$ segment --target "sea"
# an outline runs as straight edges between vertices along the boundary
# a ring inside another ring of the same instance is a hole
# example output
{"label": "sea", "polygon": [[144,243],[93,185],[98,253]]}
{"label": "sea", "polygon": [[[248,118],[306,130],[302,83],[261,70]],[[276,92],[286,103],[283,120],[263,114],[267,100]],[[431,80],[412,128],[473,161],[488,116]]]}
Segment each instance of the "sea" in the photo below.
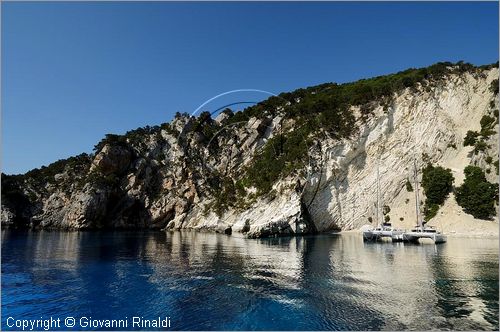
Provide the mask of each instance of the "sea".
{"label": "sea", "polygon": [[360,234],[325,234],[312,236],[247,239],[242,236],[190,231],[105,231],[97,232],[25,231],[4,229],[1,233],[1,326],[2,330],[170,330],[426,330],[499,330],[499,238],[449,238],[447,243],[435,245],[431,242],[417,244],[395,243],[364,243]]}

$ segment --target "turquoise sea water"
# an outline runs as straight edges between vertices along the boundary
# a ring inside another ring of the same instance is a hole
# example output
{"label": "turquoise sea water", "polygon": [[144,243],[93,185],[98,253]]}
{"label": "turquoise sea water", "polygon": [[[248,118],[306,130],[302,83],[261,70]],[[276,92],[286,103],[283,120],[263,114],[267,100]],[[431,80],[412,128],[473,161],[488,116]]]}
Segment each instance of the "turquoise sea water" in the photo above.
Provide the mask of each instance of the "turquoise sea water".
{"label": "turquoise sea water", "polygon": [[[82,316],[91,321],[119,320],[128,321],[127,329],[142,329],[131,325],[134,316],[150,320],[168,317],[171,330],[326,330],[411,329],[498,330],[499,303],[498,298],[498,239],[451,239],[444,245],[423,244],[417,245],[382,243],[363,243],[360,234],[330,235],[252,240],[219,234],[188,232],[35,232],[4,230],[2,236],[2,330],[9,330],[14,321],[61,318],[60,329],[87,330],[100,328],[79,326]],[[63,323],[66,317],[75,318],[75,327],[67,328]]]}

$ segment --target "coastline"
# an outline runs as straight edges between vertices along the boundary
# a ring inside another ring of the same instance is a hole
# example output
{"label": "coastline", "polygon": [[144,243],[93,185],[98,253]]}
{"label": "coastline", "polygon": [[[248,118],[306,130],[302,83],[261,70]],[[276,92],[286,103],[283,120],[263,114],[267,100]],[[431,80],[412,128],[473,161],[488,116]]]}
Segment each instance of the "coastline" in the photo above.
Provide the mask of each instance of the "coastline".
{"label": "coastline", "polygon": [[[492,233],[475,233],[471,234],[463,233],[444,233],[447,237],[454,238],[488,238],[492,239],[496,238],[500,238],[499,234],[497,232],[496,234]],[[359,230],[354,230],[342,231],[337,234],[354,234],[361,233],[362,231],[358,229]]]}
{"label": "coastline", "polygon": [[[435,227],[445,235],[449,237],[458,238],[500,238],[500,225],[495,221],[475,220],[473,225],[469,222],[462,223],[458,224],[460,228],[456,227],[458,223],[448,223],[443,225],[443,223],[435,223],[431,221],[429,224]],[[360,228],[338,232],[341,234],[352,234],[361,233],[366,226],[372,226],[370,225],[366,225]],[[400,228],[408,230],[411,227],[404,227],[401,225],[395,225],[396,228]]]}

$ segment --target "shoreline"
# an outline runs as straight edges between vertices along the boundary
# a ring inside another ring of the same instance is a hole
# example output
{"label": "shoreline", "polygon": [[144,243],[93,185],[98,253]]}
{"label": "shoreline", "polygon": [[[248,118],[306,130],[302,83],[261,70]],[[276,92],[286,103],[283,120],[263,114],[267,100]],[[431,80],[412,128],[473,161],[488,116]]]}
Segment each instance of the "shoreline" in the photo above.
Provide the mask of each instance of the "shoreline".
{"label": "shoreline", "polygon": [[[148,228],[142,229],[125,229],[121,228],[111,229],[69,229],[47,228],[28,228],[11,227],[3,225],[0,229],[3,230],[44,232],[42,231],[53,232],[77,232],[94,233],[117,232],[156,232],[165,233],[175,231],[183,232],[184,231],[202,233],[206,233],[223,234],[216,231],[204,229],[194,229],[190,228],[171,230],[165,230]],[[460,232],[443,232],[444,235],[450,238],[472,238],[470,239],[485,238],[491,239],[500,238],[498,228],[496,233],[488,232],[458,233]],[[353,229],[349,230],[320,232],[313,234],[290,234],[286,236],[278,236],[281,237],[319,236],[327,234],[332,235],[338,235],[361,234],[363,230],[361,229]],[[227,236],[241,237],[246,238],[244,234],[233,233],[233,234]],[[273,238],[276,236],[269,236],[267,237],[260,237],[255,239]]]}
{"label": "shoreline", "polygon": [[[497,233],[485,232],[466,233],[452,232],[445,232],[442,234],[450,238],[490,238],[488,239],[496,238],[500,238],[500,236],[498,232]],[[362,229],[355,229],[353,230],[349,230],[337,232],[336,234],[358,234],[362,233]]]}

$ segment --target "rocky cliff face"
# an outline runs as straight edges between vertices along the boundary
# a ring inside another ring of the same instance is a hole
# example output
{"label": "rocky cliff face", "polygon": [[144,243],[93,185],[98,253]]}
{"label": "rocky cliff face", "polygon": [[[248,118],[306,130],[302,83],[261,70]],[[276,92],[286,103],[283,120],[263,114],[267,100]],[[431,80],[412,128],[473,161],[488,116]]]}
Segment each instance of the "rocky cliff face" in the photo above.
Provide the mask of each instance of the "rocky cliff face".
{"label": "rocky cliff face", "polygon": [[[463,180],[463,168],[471,163],[489,169],[483,159],[488,155],[498,158],[498,123],[495,128],[496,134],[488,138],[490,149],[474,155],[473,147],[463,147],[463,139],[469,129],[478,130],[481,117],[491,111],[490,102],[495,98],[489,89],[491,81],[497,78],[498,70],[491,70],[483,77],[476,77],[469,75],[450,77],[445,83],[430,90],[404,91],[395,98],[386,111],[381,107],[374,109],[374,117],[360,125],[361,130],[354,138],[340,142],[329,142],[326,148],[327,158],[323,172],[315,175],[311,179],[319,183],[319,189],[309,211],[319,230],[328,230],[333,224],[342,229],[354,229],[366,224],[369,217],[375,218],[377,163],[380,171],[380,188],[382,204],[391,207],[394,212],[392,221],[410,227],[415,224],[415,206],[413,193],[408,194],[405,184],[408,179],[413,182],[413,163],[415,159],[420,170],[428,161],[451,169],[459,185]],[[489,174],[490,181],[498,182],[496,172],[492,169]],[[410,223],[399,221],[400,216],[406,219]],[[402,201],[402,197],[410,199],[411,203]],[[304,197],[312,196],[309,189]],[[447,218],[457,218],[450,214]]]}
{"label": "rocky cliff face", "polygon": [[[414,201],[408,202],[413,196],[405,188],[406,181],[412,178],[412,166],[415,159],[419,168],[428,162],[451,168],[459,184],[463,179],[463,170],[466,165],[473,164],[489,170],[488,180],[498,182],[496,172],[488,156],[498,161],[498,117],[492,135],[487,138],[489,147],[478,152],[462,144],[467,131],[479,129],[481,117],[498,109],[498,102],[491,87],[498,74],[498,67],[491,66],[457,72],[452,70],[439,80],[429,78],[370,101],[350,104],[345,110],[349,117],[336,119],[348,123],[349,134],[338,134],[346,129],[325,130],[322,126],[302,133],[294,144],[289,133],[297,133],[304,117],[287,111],[287,107],[304,107],[300,98],[288,99],[282,95],[281,105],[265,105],[258,108],[273,108],[259,113],[234,114],[226,111],[214,119],[206,114],[196,118],[178,114],[171,124],[133,131],[123,136],[110,135],[98,144],[94,155],[81,155],[23,175],[2,177],[2,205],[1,216],[3,225],[77,229],[104,228],[141,228],[192,229],[242,233],[249,237],[308,233],[359,228],[375,218],[377,164],[380,171],[380,185],[383,204],[391,207],[393,222],[406,226],[414,223]],[[286,136],[293,146],[305,146],[305,153],[294,155],[295,149],[288,152],[295,159],[286,159],[276,173],[273,163],[252,174],[262,155],[269,153],[272,142],[279,142]],[[455,218],[464,213],[455,205],[435,220]],[[271,183],[268,187],[256,185],[255,177],[261,177]]]}

